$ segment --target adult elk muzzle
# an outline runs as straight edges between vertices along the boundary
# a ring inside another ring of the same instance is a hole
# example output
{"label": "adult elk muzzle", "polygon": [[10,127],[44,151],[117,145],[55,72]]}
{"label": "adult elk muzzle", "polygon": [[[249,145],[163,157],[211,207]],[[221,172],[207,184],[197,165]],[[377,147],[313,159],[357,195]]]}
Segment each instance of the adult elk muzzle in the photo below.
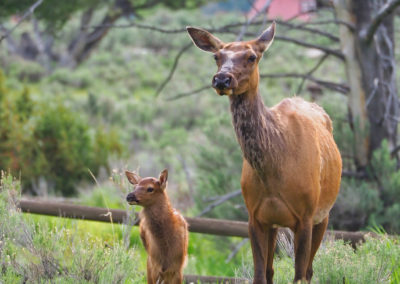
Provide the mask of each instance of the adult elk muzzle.
{"label": "adult elk muzzle", "polygon": [[216,89],[223,90],[229,88],[231,88],[232,78],[232,77],[230,74],[226,73],[217,73],[213,78],[212,82],[212,86]]}

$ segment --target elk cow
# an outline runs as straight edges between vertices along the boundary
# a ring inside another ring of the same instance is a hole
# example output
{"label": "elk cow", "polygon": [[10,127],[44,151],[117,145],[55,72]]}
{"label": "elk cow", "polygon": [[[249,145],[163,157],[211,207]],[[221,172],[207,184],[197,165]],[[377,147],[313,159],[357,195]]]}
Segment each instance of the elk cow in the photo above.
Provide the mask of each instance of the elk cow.
{"label": "elk cow", "polygon": [[158,179],[152,177],[142,178],[134,172],[125,171],[126,175],[130,183],[136,186],[134,191],[128,194],[126,199],[130,205],[139,205],[144,207],[140,214],[140,236],[144,246],[148,254],[147,263],[147,283],[152,284],[160,283],[167,284],[181,284],[183,280],[183,268],[187,257],[188,237],[187,223],[181,214],[172,207],[166,192],[168,172],[165,168],[160,174]]}
{"label": "elk cow", "polygon": [[307,102],[297,97],[285,99],[272,108],[265,107],[259,92],[259,73],[258,64],[264,52],[272,43],[275,33],[275,22],[256,39],[248,41],[225,43],[210,33],[202,29],[187,27],[187,30],[195,45],[205,51],[213,53],[218,69],[212,80],[212,86],[220,96],[227,95],[229,99],[233,125],[243,154],[243,164],[241,180],[242,192],[249,215],[249,233],[252,249],[254,265],[254,284],[273,283],[273,259],[278,227],[289,227],[294,233],[295,265],[295,282],[301,280],[310,281],[313,273],[312,266],[313,259],[319,247],[328,223],[328,216],[339,192],[341,176],[341,157],[333,138],[331,120],[324,110],[316,104]]}

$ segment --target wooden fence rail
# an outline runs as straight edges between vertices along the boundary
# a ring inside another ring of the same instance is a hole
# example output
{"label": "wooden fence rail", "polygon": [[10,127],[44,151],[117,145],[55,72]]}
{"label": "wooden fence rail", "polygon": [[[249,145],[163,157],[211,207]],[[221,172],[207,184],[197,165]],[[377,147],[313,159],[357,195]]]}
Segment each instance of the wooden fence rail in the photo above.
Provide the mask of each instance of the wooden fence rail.
{"label": "wooden fence rail", "polygon": [[[128,212],[123,210],[84,206],[67,203],[48,201],[40,201],[36,200],[22,199],[18,205],[22,212],[52,216],[87,220],[123,224],[131,224],[136,225],[139,223],[136,215],[129,220]],[[248,222],[212,219],[208,218],[193,218],[185,217],[189,225],[189,231],[191,232],[224,236],[248,237]],[[184,284],[201,283],[245,284],[249,283],[248,279],[239,278],[211,276],[189,275],[184,275]],[[342,239],[351,243],[355,247],[357,243],[365,241],[364,237],[368,233],[362,232],[328,231],[327,236],[336,239]],[[282,229],[287,235],[289,230]]]}
{"label": "wooden fence rail", "polygon": [[[128,216],[126,211],[117,209],[110,209],[77,205],[67,203],[31,200],[27,199],[23,199],[19,201],[19,206],[22,212],[45,215],[104,222],[111,222],[121,224],[128,223]],[[189,225],[189,231],[191,232],[223,236],[230,236],[248,238],[248,222],[226,220],[206,218],[196,218],[184,217]],[[357,243],[365,241],[366,232],[327,231],[327,236],[336,239],[341,239],[352,244],[354,248]],[[134,225],[138,225],[137,221]],[[289,232],[287,230],[283,232]]]}

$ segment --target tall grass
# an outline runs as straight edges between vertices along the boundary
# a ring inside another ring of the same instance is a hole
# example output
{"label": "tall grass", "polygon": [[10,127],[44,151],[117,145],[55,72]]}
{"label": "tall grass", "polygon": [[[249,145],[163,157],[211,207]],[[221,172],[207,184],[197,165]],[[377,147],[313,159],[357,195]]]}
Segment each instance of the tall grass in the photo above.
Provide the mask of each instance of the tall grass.
{"label": "tall grass", "polygon": [[[400,283],[400,238],[381,233],[378,238],[366,237],[366,242],[360,245],[354,250],[351,245],[346,243],[341,240],[325,240],[318,251],[313,263],[314,274],[313,277],[313,283],[330,284],[343,283],[350,284],[387,283],[389,284]],[[274,265],[275,272],[274,277],[274,283],[279,284],[285,284],[293,282],[294,272],[294,263],[292,258],[286,254],[285,248],[282,248],[280,254],[275,256]],[[253,265],[250,251],[248,254],[243,257],[242,266],[237,270],[236,275],[251,280],[253,272]]]}
{"label": "tall grass", "polygon": [[[0,283],[145,283],[145,253],[135,229],[130,235],[130,248],[126,248],[123,242],[124,237],[119,224],[112,229],[112,225],[94,223],[51,217],[41,217],[22,214],[17,207],[20,191],[20,183],[9,175],[1,174],[0,184]],[[355,250],[349,245],[341,241],[326,240],[318,251],[314,264],[314,274],[313,283],[400,283],[400,241],[398,237],[389,236],[381,232],[378,238],[367,237],[367,241]],[[184,273],[192,274],[230,276],[234,275],[252,280],[253,267],[249,242],[245,245],[234,259],[227,263],[226,258],[230,251],[230,244],[222,239],[195,234],[190,234],[189,261]],[[274,283],[290,283],[294,277],[293,256],[287,255],[292,251],[293,243],[288,239],[279,243],[281,253],[276,255],[274,263],[275,270]]]}
{"label": "tall grass", "polygon": [[19,196],[20,188],[19,182],[2,172],[0,184],[0,278],[6,283],[144,283],[144,273],[138,266],[139,254],[133,249],[126,249],[120,240],[116,239],[109,243],[105,242],[98,237],[91,234],[78,231],[76,227],[68,228],[64,226],[42,221],[35,222],[28,216],[23,216],[16,205]]}

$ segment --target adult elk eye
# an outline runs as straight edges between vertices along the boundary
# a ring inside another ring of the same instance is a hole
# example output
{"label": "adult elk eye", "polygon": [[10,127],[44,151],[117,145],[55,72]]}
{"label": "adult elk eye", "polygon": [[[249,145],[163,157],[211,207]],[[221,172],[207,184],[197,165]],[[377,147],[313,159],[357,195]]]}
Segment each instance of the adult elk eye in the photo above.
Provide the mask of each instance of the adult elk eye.
{"label": "adult elk eye", "polygon": [[252,55],[247,59],[251,62],[255,62],[256,58],[256,56],[254,55]]}
{"label": "adult elk eye", "polygon": [[147,192],[153,192],[154,188],[150,187],[148,189],[147,187]]}

